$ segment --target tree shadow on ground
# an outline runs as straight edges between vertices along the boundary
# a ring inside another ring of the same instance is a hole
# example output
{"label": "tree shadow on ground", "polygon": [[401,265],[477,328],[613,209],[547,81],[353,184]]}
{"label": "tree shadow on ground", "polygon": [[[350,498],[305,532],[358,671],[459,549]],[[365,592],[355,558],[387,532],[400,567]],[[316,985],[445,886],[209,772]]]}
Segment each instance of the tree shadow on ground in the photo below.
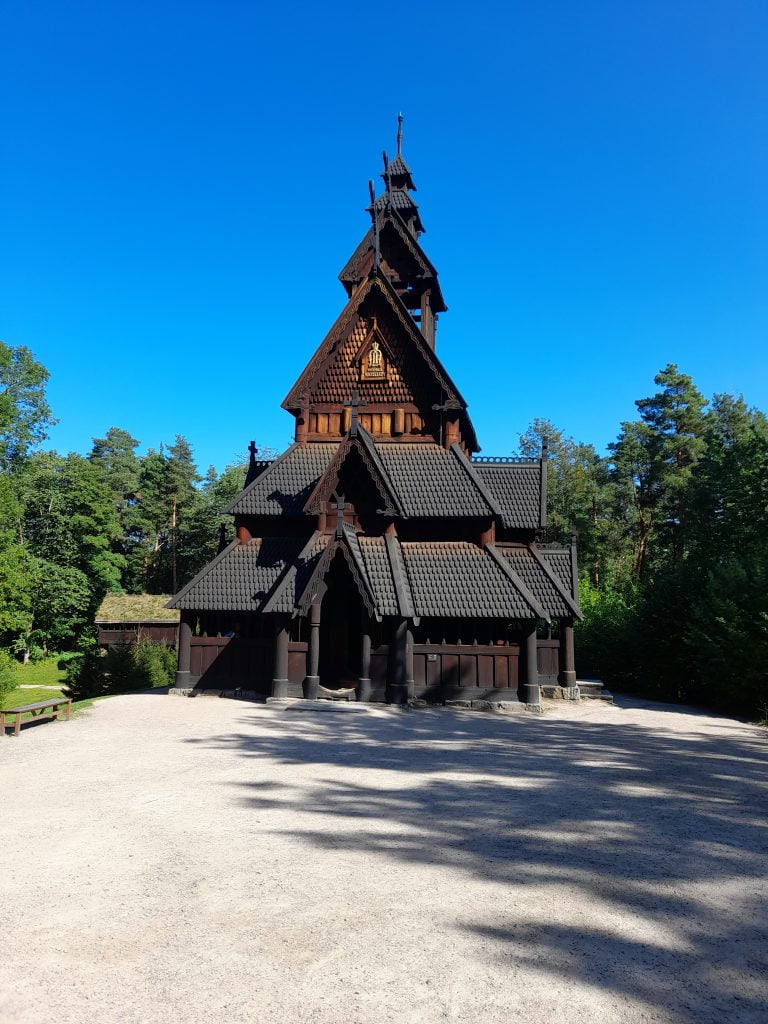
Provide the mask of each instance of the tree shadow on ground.
{"label": "tree shadow on ground", "polygon": [[[766,853],[768,849],[768,767],[765,735],[759,730],[709,728],[692,719],[690,731],[622,722],[621,711],[611,723],[577,719],[505,719],[435,710],[389,715],[288,713],[264,716],[258,711],[261,730],[196,741],[234,750],[246,757],[317,767],[311,786],[253,782],[245,799],[255,808],[290,806],[298,824],[287,834],[325,848],[360,849],[414,864],[449,865],[472,876],[509,886],[509,893],[535,885],[547,894],[546,908],[533,923],[509,900],[506,924],[469,919],[462,927],[495,943],[500,963],[516,968],[528,965],[646,1003],[666,1021],[764,1021],[767,1017]],[[399,784],[397,773],[385,787],[365,784],[366,769],[418,775]],[[323,765],[355,768],[355,782],[323,777]],[[573,905],[589,912],[574,920]]]}

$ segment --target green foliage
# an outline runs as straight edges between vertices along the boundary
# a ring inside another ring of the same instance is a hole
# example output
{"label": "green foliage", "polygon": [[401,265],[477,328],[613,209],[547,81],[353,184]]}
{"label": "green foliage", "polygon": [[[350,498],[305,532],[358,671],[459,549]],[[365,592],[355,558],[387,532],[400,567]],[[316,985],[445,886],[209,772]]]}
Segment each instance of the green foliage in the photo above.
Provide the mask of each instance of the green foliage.
{"label": "green foliage", "polygon": [[32,629],[33,613],[33,598],[36,579],[37,563],[24,546],[16,544],[12,544],[0,551],[0,637],[3,643],[8,645],[21,636],[28,637]]}
{"label": "green foliage", "polygon": [[0,649],[0,708],[5,708],[10,706],[7,702],[16,688],[18,681],[14,667],[13,659],[4,651]]}
{"label": "green foliage", "polygon": [[631,584],[620,587],[609,583],[597,588],[588,578],[583,577],[579,585],[580,605],[584,618],[575,624],[580,675],[600,677],[613,683],[631,684],[634,680],[628,674],[627,652],[634,648],[634,628],[638,597],[637,588]]}
{"label": "green foliage", "polygon": [[37,560],[36,569],[36,582],[32,604],[33,618],[32,641],[44,649],[58,649],[73,640],[86,625],[93,598],[89,578],[79,569],[61,566],[49,561]]}
{"label": "green foliage", "polygon": [[175,677],[176,663],[175,652],[163,644],[156,644],[141,636],[135,643],[113,647],[106,653],[95,649],[71,659],[66,666],[67,695],[79,700],[111,694],[122,694],[171,685]]}
{"label": "green foliage", "polygon": [[175,651],[164,644],[151,642],[140,637],[132,649],[134,678],[141,683],[136,688],[141,689],[170,686],[174,683],[177,664],[177,659]]}
{"label": "green foliage", "polygon": [[55,423],[45,397],[45,389],[49,376],[48,371],[36,361],[27,347],[10,347],[0,341],[0,470],[7,472],[23,460],[31,448],[45,440],[49,426]]}
{"label": "green foliage", "polygon": [[119,525],[110,489],[99,465],[73,453],[63,457],[51,452],[32,455],[19,475],[24,507],[24,539],[31,553],[48,562],[76,569],[86,574],[90,581],[95,605],[107,589],[119,589],[124,558],[112,548],[120,534]]}

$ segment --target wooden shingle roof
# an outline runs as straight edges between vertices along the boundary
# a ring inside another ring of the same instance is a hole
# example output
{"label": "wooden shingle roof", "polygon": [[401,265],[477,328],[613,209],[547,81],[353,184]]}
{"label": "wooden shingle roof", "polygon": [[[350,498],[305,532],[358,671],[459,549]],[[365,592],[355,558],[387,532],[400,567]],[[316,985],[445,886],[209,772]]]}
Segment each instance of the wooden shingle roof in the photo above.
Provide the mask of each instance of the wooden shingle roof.
{"label": "wooden shingle roof", "polygon": [[240,514],[277,516],[282,515],[301,515],[308,497],[325,471],[338,447],[337,443],[293,444],[231,502],[225,511],[229,513]]}
{"label": "wooden shingle roof", "polygon": [[535,530],[543,527],[542,516],[542,494],[543,484],[541,464],[536,462],[504,462],[494,463],[472,462],[473,469],[488,490],[500,512],[503,525],[508,528]]}
{"label": "wooden shingle roof", "polygon": [[530,602],[486,550],[471,543],[458,541],[433,542],[402,542],[401,546],[416,614],[422,616],[439,616],[466,618],[499,617],[524,620],[539,617],[541,609],[532,606]]}
{"label": "wooden shingle roof", "polygon": [[573,615],[580,617],[580,611],[572,596],[570,584],[565,587],[535,547],[526,545],[506,545],[498,544],[497,549],[508,561],[516,573],[539,602],[548,612],[550,617],[561,617]]}

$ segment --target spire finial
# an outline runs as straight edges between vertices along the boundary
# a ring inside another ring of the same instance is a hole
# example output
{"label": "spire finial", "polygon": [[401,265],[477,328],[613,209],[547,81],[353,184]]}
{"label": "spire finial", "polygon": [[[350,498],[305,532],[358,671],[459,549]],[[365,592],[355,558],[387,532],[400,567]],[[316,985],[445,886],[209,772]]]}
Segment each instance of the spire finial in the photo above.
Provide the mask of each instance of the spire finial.
{"label": "spire finial", "polygon": [[398,115],[397,148],[397,153],[400,154],[402,153],[402,134],[403,116],[401,112]]}
{"label": "spire finial", "polygon": [[369,180],[368,184],[371,201],[371,207],[370,207],[373,224],[374,256],[373,271],[378,272],[380,265],[380,241],[379,236],[378,213],[376,206],[375,192],[374,188],[373,181]]}

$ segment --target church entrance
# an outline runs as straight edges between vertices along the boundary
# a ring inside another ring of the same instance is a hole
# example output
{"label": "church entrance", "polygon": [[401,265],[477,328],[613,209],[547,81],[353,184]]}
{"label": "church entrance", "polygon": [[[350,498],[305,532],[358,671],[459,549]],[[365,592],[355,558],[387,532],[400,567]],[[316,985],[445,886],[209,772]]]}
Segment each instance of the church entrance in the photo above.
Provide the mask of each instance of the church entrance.
{"label": "church entrance", "polygon": [[321,604],[319,673],[321,685],[332,690],[355,686],[359,677],[360,654],[360,637],[362,616],[361,601],[343,556],[337,553],[326,578],[327,590]]}

